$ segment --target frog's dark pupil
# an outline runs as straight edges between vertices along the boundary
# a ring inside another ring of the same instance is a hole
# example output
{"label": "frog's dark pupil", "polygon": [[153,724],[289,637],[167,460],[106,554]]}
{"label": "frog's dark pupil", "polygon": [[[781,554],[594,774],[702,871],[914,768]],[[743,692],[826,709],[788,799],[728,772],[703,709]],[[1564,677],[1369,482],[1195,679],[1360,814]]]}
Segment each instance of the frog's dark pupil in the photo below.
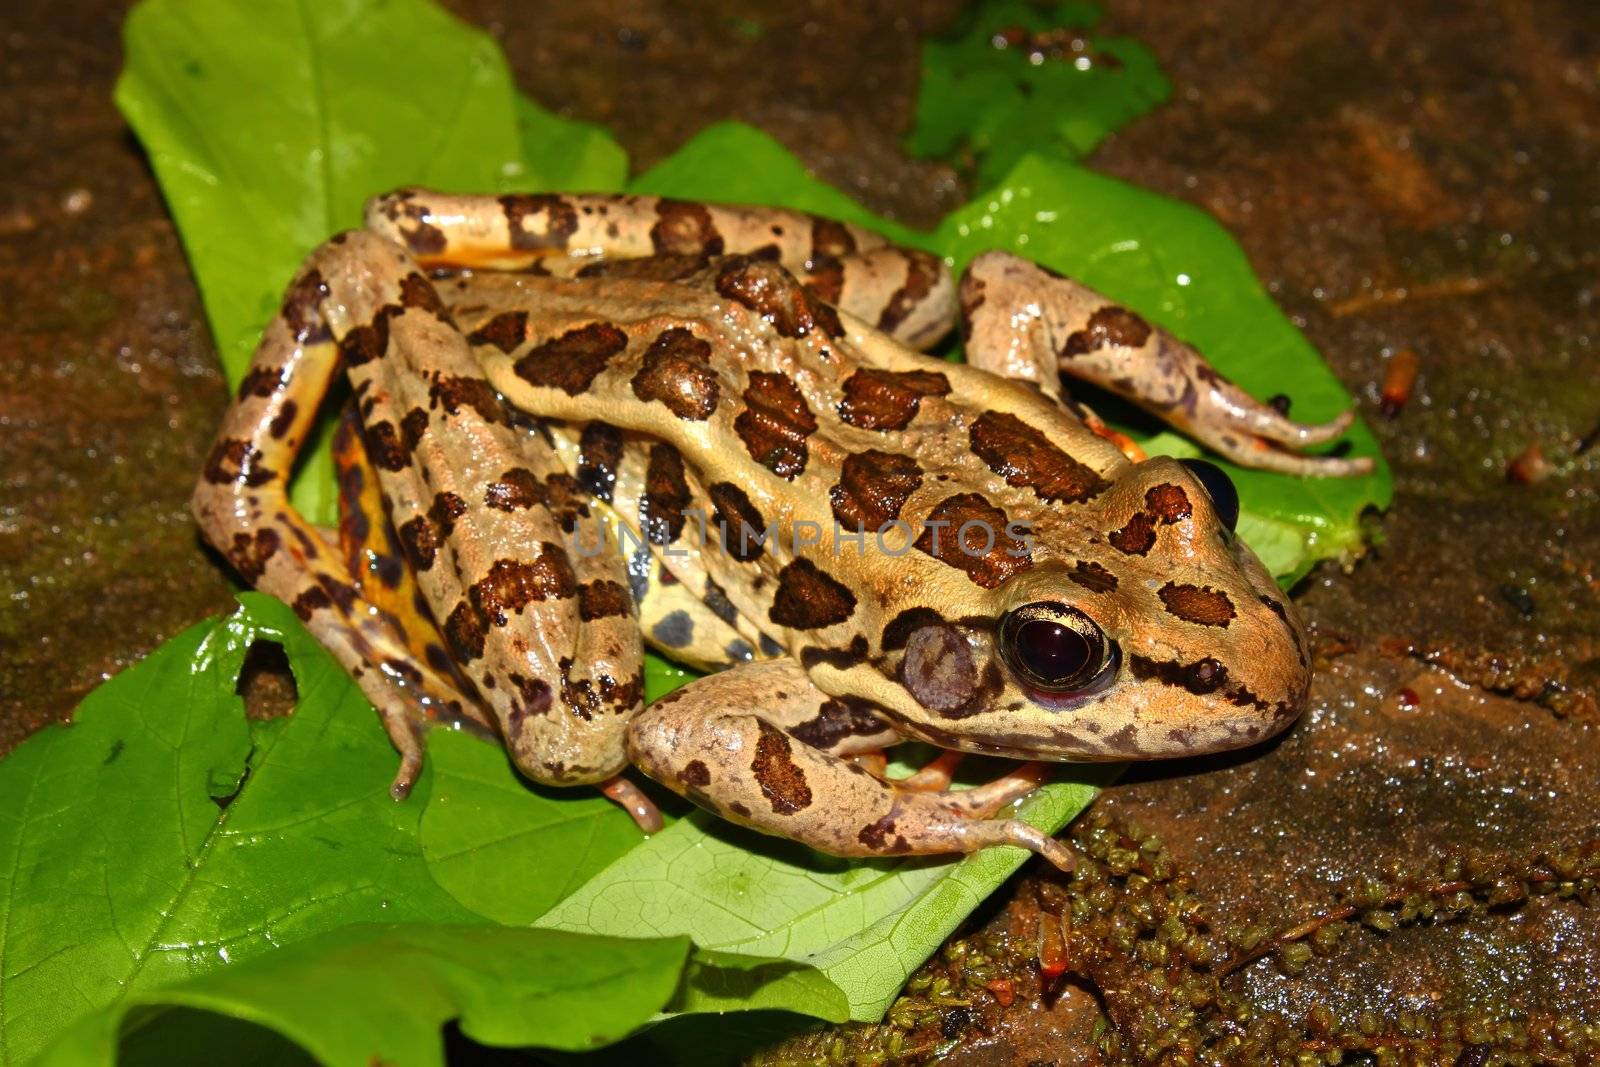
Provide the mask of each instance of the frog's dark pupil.
{"label": "frog's dark pupil", "polygon": [[1220,520],[1230,531],[1235,529],[1239,515],[1240,504],[1237,489],[1228,474],[1216,465],[1202,459],[1186,458],[1180,461],[1201,484],[1211,498],[1214,510]]}
{"label": "frog's dark pupil", "polygon": [[1069,627],[1048,619],[1035,619],[1024,622],[1015,634],[1015,653],[1021,666],[1041,682],[1051,685],[1064,685],[1074,680],[1090,665],[1095,653],[1086,637]]}

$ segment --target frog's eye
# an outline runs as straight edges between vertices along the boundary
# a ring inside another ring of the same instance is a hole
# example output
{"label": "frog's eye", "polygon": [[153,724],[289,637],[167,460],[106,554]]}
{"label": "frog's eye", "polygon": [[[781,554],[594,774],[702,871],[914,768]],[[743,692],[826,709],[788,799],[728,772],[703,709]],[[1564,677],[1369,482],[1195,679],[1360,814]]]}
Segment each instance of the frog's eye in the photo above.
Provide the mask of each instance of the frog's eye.
{"label": "frog's eye", "polygon": [[1060,603],[1040,602],[1017,608],[1003,618],[1000,630],[1001,649],[1011,669],[1026,686],[1054,694],[1083,692],[1115,673],[1119,657],[1117,647],[1085,613]]}
{"label": "frog's eye", "polygon": [[1214,510],[1221,522],[1231,531],[1235,529],[1239,515],[1240,503],[1236,487],[1226,472],[1214,464],[1202,459],[1185,458],[1180,461],[1201,484],[1211,498]]}

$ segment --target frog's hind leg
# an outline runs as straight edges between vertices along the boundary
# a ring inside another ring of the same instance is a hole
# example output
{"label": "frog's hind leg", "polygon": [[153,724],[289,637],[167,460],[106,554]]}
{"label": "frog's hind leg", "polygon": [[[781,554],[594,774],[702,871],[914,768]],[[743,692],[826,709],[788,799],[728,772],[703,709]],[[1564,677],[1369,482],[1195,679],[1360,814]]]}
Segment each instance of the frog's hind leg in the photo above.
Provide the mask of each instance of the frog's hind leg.
{"label": "frog's hind leg", "polygon": [[590,273],[609,261],[665,256],[686,272],[711,257],[740,255],[776,260],[802,280],[810,294],[915,348],[927,348],[949,332],[955,321],[955,288],[947,266],[937,255],[892,244],[875,232],[848,223],[783,208],[711,204],[658,197],[587,194],[464,196],[414,188],[398,190],[367,203],[366,228],[408,247],[422,266],[546,271],[557,274]]}
{"label": "frog's hind leg", "polygon": [[340,361],[335,341],[318,308],[329,287],[315,261],[292,285],[279,315],[270,323],[225,418],[191,500],[194,512],[204,535],[251,585],[286,602],[355,680],[377,711],[402,760],[391,789],[398,798],[407,794],[422,766],[421,728],[431,720],[458,721],[467,714],[466,702],[452,684],[409,648],[402,629],[386,610],[364,598],[361,585],[339,554],[288,502],[286,479]]}
{"label": "frog's hind leg", "polygon": [[1337,439],[1354,421],[1351,411],[1319,426],[1295,422],[1271,405],[1258,401],[1219,374],[1196,350],[1084,286],[1019,257],[992,251],[974,259],[959,286],[969,362],[997,373],[1033,382],[1048,395],[1061,399],[1060,375],[1084,379],[1126,398],[1241,466],[1298,474],[1345,476],[1371,471],[1373,460],[1301,454],[1298,450]]}
{"label": "frog's hind leg", "polygon": [[634,763],[658,781],[729,820],[840,856],[966,853],[997,844],[1017,845],[1039,854],[1065,871],[1075,865],[1070,851],[1047,835],[1020,820],[982,818],[1019,793],[1020,780],[963,802],[959,793],[919,792],[877,778],[843,756],[881,746],[894,734],[869,708],[833,701],[812,686],[801,667],[788,659],[748,665],[697,680],[647,708],[629,727],[628,744]]}

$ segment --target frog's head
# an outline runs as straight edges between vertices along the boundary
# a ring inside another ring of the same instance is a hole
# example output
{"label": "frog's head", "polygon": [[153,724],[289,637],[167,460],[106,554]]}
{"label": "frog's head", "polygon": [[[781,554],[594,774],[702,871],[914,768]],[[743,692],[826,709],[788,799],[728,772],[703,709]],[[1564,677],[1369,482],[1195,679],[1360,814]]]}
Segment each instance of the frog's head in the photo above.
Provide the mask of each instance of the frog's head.
{"label": "frog's head", "polygon": [[1034,530],[1033,562],[993,589],[985,611],[961,617],[924,608],[901,616],[898,633],[885,633],[885,651],[898,644],[905,652],[892,663],[898,688],[892,710],[913,731],[948,747],[1066,760],[1145,758],[1188,755],[1244,747],[1281,731],[1300,713],[1311,677],[1305,638],[1295,613],[1261,563],[1233,531],[1239,502],[1224,472],[1208,463],[1155,458],[1118,469],[1094,500],[1043,515]]}

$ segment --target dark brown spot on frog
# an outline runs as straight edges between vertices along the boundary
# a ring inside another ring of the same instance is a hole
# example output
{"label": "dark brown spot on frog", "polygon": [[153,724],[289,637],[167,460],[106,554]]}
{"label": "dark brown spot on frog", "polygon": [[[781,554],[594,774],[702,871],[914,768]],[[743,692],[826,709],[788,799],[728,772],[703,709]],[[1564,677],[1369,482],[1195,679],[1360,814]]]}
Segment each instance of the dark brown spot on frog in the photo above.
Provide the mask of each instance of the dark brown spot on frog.
{"label": "dark brown spot on frog", "polygon": [[385,420],[368,424],[363,429],[368,453],[376,467],[393,472],[403,470],[410,464],[410,453],[402,446],[398,432],[391,422]]}
{"label": "dark brown spot on frog", "polygon": [[544,487],[532,472],[524,468],[513,468],[502,473],[496,481],[488,484],[484,491],[484,503],[488,507],[505,512],[526,509],[545,502]]}
{"label": "dark brown spot on frog", "polygon": [[588,500],[580,490],[575,479],[563,472],[555,472],[548,476],[544,485],[545,503],[563,530],[570,533],[575,529],[577,518],[589,516]]}
{"label": "dark brown spot on frog", "polygon": [[532,563],[510,559],[501,559],[492,564],[487,574],[472,586],[469,592],[473,605],[490,624],[499,627],[506,626],[511,614],[518,613],[531,602],[567,598],[575,595],[577,583],[565,550],[557,544],[544,542],[538,557]]}
{"label": "dark brown spot on frog", "polygon": [[769,321],[780,336],[791,338],[802,337],[819,328],[829,336],[838,336],[837,319],[818,315],[805,290],[790,272],[779,263],[747,257],[730,257],[718,273],[715,285],[718,293],[753,311]]}
{"label": "dark brown spot on frog", "polygon": [[857,249],[857,243],[845,225],[834,219],[818,216],[811,216],[811,247],[808,259],[813,262],[825,257],[835,259],[853,254]]}
{"label": "dark brown spot on frog", "polygon": [[585,392],[604,369],[611,357],[624,350],[628,342],[627,335],[614,324],[603,322],[595,322],[569,331],[558,337],[536,346],[516,361],[514,368],[517,375],[536,387],[558,388],[572,396]]}
{"label": "dark brown spot on frog", "polygon": [[229,560],[246,582],[253,585],[259,580],[268,562],[281,546],[281,539],[277,531],[269,527],[252,533],[234,533],[231,546],[227,554]]}
{"label": "dark brown spot on frog", "polygon": [[497,315],[467,337],[469,344],[476,346],[491,345],[508,355],[524,342],[526,335],[527,311],[510,311]]}
{"label": "dark brown spot on frog", "polygon": [[1132,555],[1146,555],[1155,544],[1157,525],[1169,525],[1188,517],[1193,512],[1187,496],[1182,487],[1169,483],[1164,483],[1147,490],[1144,508],[1132,515],[1124,526],[1108,536],[1109,543],[1121,552]]}
{"label": "dark brown spot on frog", "polygon": [[303,621],[309,621],[314,612],[331,606],[332,600],[321,587],[311,587],[301,592],[293,602],[292,607],[296,615]]}
{"label": "dark brown spot on frog", "polygon": [[343,613],[347,614],[353,609],[360,591],[351,584],[341,582],[326,574],[315,574],[315,580],[334,605]]}
{"label": "dark brown spot on frog", "polygon": [[743,818],[748,818],[751,814],[749,808],[736,800],[729,803],[729,811]]}
{"label": "dark brown spot on frog", "polygon": [[1158,594],[1167,612],[1185,621],[1199,625],[1227,628],[1236,615],[1234,605],[1224,592],[1207,587],[1169,582],[1159,590]]}
{"label": "dark brown spot on frog", "polygon": [[685,328],[673,327],[662,332],[651,344],[644,355],[640,369],[631,380],[634,395],[644,401],[658,400],[680,419],[699,421],[707,419],[717,408],[719,392],[717,377],[708,364],[712,345]]}
{"label": "dark brown spot on frog", "polygon": [[408,661],[396,658],[390,658],[384,660],[382,665],[386,672],[401,679],[408,684],[415,686],[420,685],[424,679],[420,670]]}
{"label": "dark brown spot on frog", "polygon": [[353,327],[339,340],[338,347],[343,364],[348,367],[360,366],[381,358],[385,355],[389,342],[389,316],[386,308],[376,314],[371,323]]}
{"label": "dark brown spot on frog", "polygon": [[276,478],[276,473],[262,464],[263,453],[244,439],[225,439],[217,442],[210,454],[203,470],[205,479],[211,484],[241,484],[252,487],[264,484]]}
{"label": "dark brown spot on frog", "polygon": [[604,502],[610,503],[613,499],[618,467],[622,459],[623,439],[621,431],[609,424],[597,421],[585,424],[580,437],[580,446],[577,476],[579,487],[585,492]]}
{"label": "dark brown spot on frog", "polygon": [[1135,348],[1143,345],[1150,335],[1151,329],[1143,319],[1128,309],[1116,306],[1105,306],[1092,313],[1084,329],[1075,332],[1069,336],[1060,353],[1063,358],[1070,358],[1111,346]]}
{"label": "dark brown spot on frog", "polygon": [[757,783],[775,814],[789,815],[808,807],[812,802],[812,794],[801,768],[793,761],[791,741],[788,735],[763,720],[758,720],[759,735],[751,769]]}
{"label": "dark brown spot on frog", "polygon": [[888,727],[865,702],[846,698],[829,700],[823,703],[815,717],[789,728],[788,732],[803,744],[825,751],[830,751],[847,739],[853,737],[868,737],[884,732]]}
{"label": "dark brown spot on frog", "polygon": [[409,194],[389,198],[382,206],[383,213],[395,223],[402,239],[411,251],[419,255],[433,255],[443,252],[447,246],[447,240],[443,232],[429,221],[432,213],[426,206],[415,201]]}
{"label": "dark brown spot on frog", "polygon": [[897,651],[905,647],[910,635],[918,629],[943,623],[943,617],[937,610],[927,607],[915,607],[903,611],[884,627],[880,641],[880,647],[883,652]]}
{"label": "dark brown spot on frog", "polygon": [[1109,485],[1095,470],[1069,455],[1047,439],[1043,433],[1008,413],[989,411],[984,413],[970,426],[969,439],[973,451],[996,474],[1004,477],[1009,486],[1030,488],[1041,499],[1050,502],[1079,503],[1092,499]]}
{"label": "dark brown spot on frog", "polygon": [[844,423],[858,428],[877,431],[896,431],[905,429],[918,412],[921,399],[926,396],[944,396],[950,392],[949,380],[943,373],[926,371],[894,372],[861,368],[843,383],[844,398],[838,403],[838,412]]}
{"label": "dark brown spot on frog", "polygon": [[428,511],[428,516],[438,529],[440,537],[448,537],[453,530],[455,521],[466,509],[465,500],[451,492],[443,491],[437,493]]}
{"label": "dark brown spot on frog", "polygon": [[644,482],[644,492],[640,500],[640,523],[647,540],[652,544],[665,545],[673,543],[680,535],[685,522],[684,509],[693,501],[686,479],[683,459],[677,449],[667,443],[656,443],[650,450]]}
{"label": "dark brown spot on frog", "polygon": [[237,395],[241,401],[252,397],[270,397],[286,385],[290,370],[284,366],[269,367],[252,365],[241,380]]}
{"label": "dark brown spot on frog", "polygon": [[543,679],[529,679],[513,672],[507,679],[515,695],[507,717],[508,723],[508,733],[514,741],[520,736],[525,727],[525,721],[528,717],[545,715],[549,710],[553,701],[552,687]]}
{"label": "dark brown spot on frog", "polygon": [[595,579],[578,587],[579,610],[581,619],[586,622],[602,618],[631,615],[633,602],[626,588],[614,581],[606,579]]}
{"label": "dark brown spot on frog", "polygon": [[809,670],[823,664],[842,671],[865,661],[868,655],[868,644],[864,636],[856,635],[847,648],[831,648],[819,646],[809,646],[802,649],[799,657],[803,666]]}
{"label": "dark brown spot on frog", "polygon": [[427,571],[433,566],[441,539],[435,525],[424,516],[418,514],[398,527],[397,533],[407,557],[417,571]]}
{"label": "dark brown spot on frog", "polygon": [[330,293],[329,287],[319,271],[312,269],[299,276],[285,295],[280,312],[295,342],[302,345],[323,343],[331,339],[331,334],[321,314],[320,303]]}
{"label": "dark brown spot on frog", "polygon": [[841,297],[843,284],[843,265],[836,259],[829,257],[814,257],[807,265],[807,272],[804,288],[814,304],[819,303],[830,305],[837,305]]}
{"label": "dark brown spot on frog", "polygon": [[[578,227],[578,216],[571,203],[561,196],[546,194],[512,194],[498,198],[507,220],[512,248],[521,251],[564,251],[570,238]],[[542,226],[537,230],[530,229],[528,223],[536,219],[542,219]]]}
{"label": "dark brown spot on frog", "polygon": [[1098,593],[1113,593],[1118,587],[1118,578],[1105,567],[1097,562],[1079,560],[1067,575],[1070,580],[1082,587]]}
{"label": "dark brown spot on frog", "polygon": [[1007,529],[1009,521],[1005,513],[977,493],[964,493],[946,498],[935,507],[924,522],[923,531],[914,544],[917,549],[948,565],[966,573],[971,580],[982,588],[994,589],[1014,575],[1032,566],[1032,559],[1026,544]]}
{"label": "dark brown spot on frog", "polygon": [[293,426],[298,412],[298,405],[294,399],[285,399],[282,403],[277,414],[271,421],[269,425],[270,435],[275,439],[281,440]]}
{"label": "dark brown spot on frog", "polygon": [[435,408],[442,406],[449,415],[457,416],[463,408],[470,408],[486,423],[503,424],[508,421],[504,406],[497,392],[489,382],[481,378],[437,375],[430,386],[430,405]]}
{"label": "dark brown spot on frog", "polygon": [[736,418],[734,428],[751,457],[780,476],[791,480],[805,469],[808,458],[807,439],[819,426],[802,393],[786,374],[753,371],[743,397],[746,407]]}
{"label": "dark brown spot on frog", "polygon": [[1216,659],[1207,657],[1191,664],[1156,660],[1135,654],[1129,657],[1129,666],[1134,678],[1141,680],[1155,680],[1162,684],[1183,689],[1195,695],[1208,695],[1224,687],[1228,680],[1228,672],[1225,666]]}
{"label": "dark brown spot on frog", "polygon": [[911,457],[874,450],[848,456],[841,466],[839,482],[830,489],[829,497],[833,513],[843,529],[853,531],[879,531],[898,518],[907,500],[923,482],[923,471]]}
{"label": "dark brown spot on frog", "polygon": [[710,784],[711,778],[709,768],[702,760],[690,760],[684,767],[680,777],[685,786],[704,787]]}
{"label": "dark brown spot on frog", "polygon": [[1146,507],[1164,524],[1170,524],[1189,517],[1192,512],[1191,504],[1185,490],[1179,486],[1168,482],[1152,487],[1146,494]]}
{"label": "dark brown spot on frog", "polygon": [[721,542],[730,556],[740,562],[749,562],[759,558],[764,552],[766,529],[764,518],[751,502],[743,489],[729,482],[719,482],[709,486],[708,494],[714,509],[713,519]]}
{"label": "dark brown spot on frog", "polygon": [[658,255],[720,255],[725,247],[723,239],[718,233],[707,209],[700,204],[663,198],[656,203],[657,220],[650,230],[652,246]]}
{"label": "dark brown spot on frog", "polygon": [[848,588],[824,572],[808,559],[799,558],[787,564],[780,572],[778,586],[769,615],[770,620],[780,626],[801,630],[817,629],[843,622],[851,617],[856,607],[856,598]]}
{"label": "dark brown spot on frog", "polygon": [[909,249],[902,252],[906,268],[906,278],[901,286],[889,299],[879,317],[877,328],[883,331],[892,333],[917,307],[923,303],[941,276],[943,264],[940,258],[929,253]]}
{"label": "dark brown spot on frog", "polygon": [[400,427],[402,445],[407,452],[413,452],[419,443],[429,423],[429,416],[425,409],[417,407],[410,410],[402,419]]}
{"label": "dark brown spot on frog", "polygon": [[925,707],[940,713],[954,713],[965,707],[978,692],[980,684],[979,666],[970,644],[960,628],[942,624],[921,627],[910,634],[900,669],[901,680],[913,697]]}
{"label": "dark brown spot on frog", "polygon": [[907,852],[909,844],[905,837],[896,833],[896,822],[892,814],[882,817],[873,823],[862,828],[858,834],[858,841],[870,849],[890,854]]}
{"label": "dark brown spot on frog", "polygon": [[453,325],[453,321],[448,310],[432,284],[418,272],[410,272],[400,282],[401,305],[405,308],[417,308],[428,312],[444,323]]}
{"label": "dark brown spot on frog", "polygon": [[458,662],[465,664],[482,656],[486,637],[486,630],[483,617],[464,599],[449,614],[443,628],[444,634]]}

